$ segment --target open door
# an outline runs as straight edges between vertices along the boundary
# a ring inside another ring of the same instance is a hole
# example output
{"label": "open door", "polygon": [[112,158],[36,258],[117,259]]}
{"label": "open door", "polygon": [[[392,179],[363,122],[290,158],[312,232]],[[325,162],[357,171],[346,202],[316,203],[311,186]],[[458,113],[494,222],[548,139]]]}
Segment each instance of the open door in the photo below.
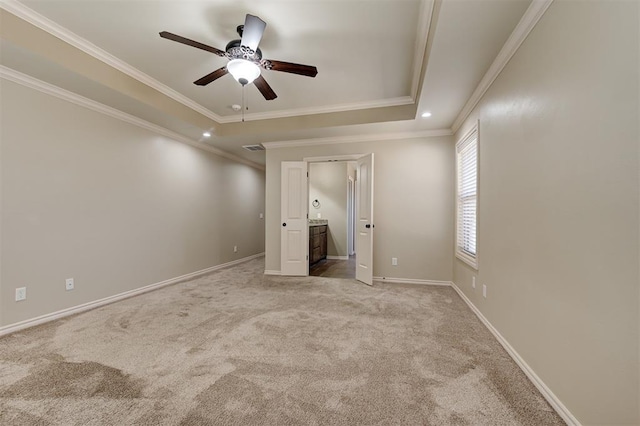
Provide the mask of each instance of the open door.
{"label": "open door", "polygon": [[307,178],[307,162],[281,162],[281,275],[308,276],[308,245],[307,193],[308,189]]}
{"label": "open door", "polygon": [[372,153],[362,157],[357,160],[357,179],[356,183],[357,187],[356,196],[357,215],[356,232],[356,279],[369,285],[372,285],[373,279],[373,272],[372,268],[373,256],[373,177],[374,157]]}

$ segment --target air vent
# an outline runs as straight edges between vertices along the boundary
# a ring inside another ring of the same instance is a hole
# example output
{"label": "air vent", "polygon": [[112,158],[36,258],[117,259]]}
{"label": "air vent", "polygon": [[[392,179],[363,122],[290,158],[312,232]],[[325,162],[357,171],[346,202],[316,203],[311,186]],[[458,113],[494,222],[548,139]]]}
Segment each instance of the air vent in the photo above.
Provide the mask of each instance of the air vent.
{"label": "air vent", "polygon": [[245,149],[249,151],[263,151],[266,149],[261,144],[258,144],[254,145],[247,145],[241,146]]}

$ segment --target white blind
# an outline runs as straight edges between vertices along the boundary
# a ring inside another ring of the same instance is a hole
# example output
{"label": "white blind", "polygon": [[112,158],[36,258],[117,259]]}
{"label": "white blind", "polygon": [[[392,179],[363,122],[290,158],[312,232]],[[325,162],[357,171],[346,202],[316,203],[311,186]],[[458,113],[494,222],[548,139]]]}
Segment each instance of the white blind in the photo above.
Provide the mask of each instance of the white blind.
{"label": "white blind", "polygon": [[478,158],[477,127],[457,144],[457,149],[457,249],[458,253],[465,257],[472,258],[469,260],[475,260],[476,256],[477,214],[477,184]]}

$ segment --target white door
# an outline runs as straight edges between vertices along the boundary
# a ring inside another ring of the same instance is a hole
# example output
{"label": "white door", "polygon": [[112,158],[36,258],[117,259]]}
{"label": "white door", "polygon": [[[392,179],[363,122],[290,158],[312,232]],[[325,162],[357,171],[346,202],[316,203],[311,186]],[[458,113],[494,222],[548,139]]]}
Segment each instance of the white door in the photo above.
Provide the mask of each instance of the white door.
{"label": "white door", "polygon": [[307,179],[307,162],[282,162],[281,167],[281,275],[308,276],[308,246],[307,193],[308,188]]}
{"label": "white door", "polygon": [[354,203],[355,199],[354,188],[354,181],[350,176],[348,179],[348,190],[347,211],[348,219],[347,217],[348,249],[348,255],[350,256],[355,253],[354,245],[355,247],[355,234],[354,230],[355,216],[355,207]]}
{"label": "white door", "polygon": [[369,154],[357,160],[357,182],[356,200],[357,212],[356,231],[357,235],[356,240],[356,279],[372,286],[373,271],[372,269],[373,253],[373,231],[374,227],[373,218],[373,166],[374,168],[373,154]]}

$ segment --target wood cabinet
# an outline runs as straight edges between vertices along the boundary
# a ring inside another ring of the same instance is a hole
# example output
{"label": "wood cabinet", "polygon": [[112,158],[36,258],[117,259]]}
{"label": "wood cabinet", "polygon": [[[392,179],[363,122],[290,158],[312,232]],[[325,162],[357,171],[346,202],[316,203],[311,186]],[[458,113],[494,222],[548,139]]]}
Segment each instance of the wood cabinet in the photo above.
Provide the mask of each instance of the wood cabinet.
{"label": "wood cabinet", "polygon": [[313,264],[319,261],[319,260],[326,259],[327,253],[327,225],[319,225],[315,226],[309,226],[309,264]]}

